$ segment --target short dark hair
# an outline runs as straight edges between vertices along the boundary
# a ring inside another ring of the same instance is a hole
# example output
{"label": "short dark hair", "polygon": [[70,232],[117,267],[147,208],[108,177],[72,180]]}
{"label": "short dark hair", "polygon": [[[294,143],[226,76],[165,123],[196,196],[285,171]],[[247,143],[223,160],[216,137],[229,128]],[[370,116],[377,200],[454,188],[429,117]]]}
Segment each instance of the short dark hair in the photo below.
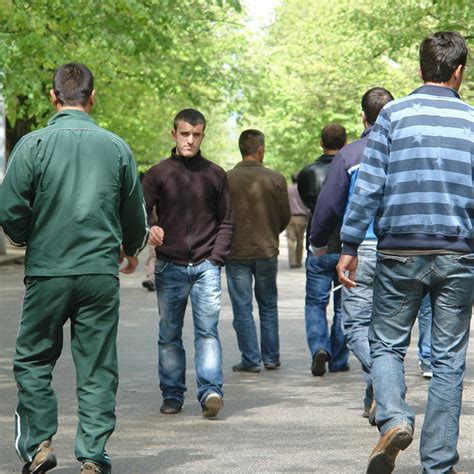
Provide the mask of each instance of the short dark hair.
{"label": "short dark hair", "polygon": [[59,67],[56,71],[53,78],[53,90],[57,99],[61,105],[80,106],[85,106],[94,89],[94,81],[92,73],[84,64],[78,63],[68,63]]}
{"label": "short dark hair", "polygon": [[244,131],[240,134],[239,141],[239,147],[242,157],[254,155],[259,147],[265,144],[265,138],[264,134],[260,131],[255,129],[249,129]]}
{"label": "short dark hair", "polygon": [[177,130],[177,125],[179,121],[183,121],[191,125],[195,126],[201,124],[206,128],[206,120],[203,114],[197,110],[193,109],[182,109],[175,117],[173,123],[174,130]]}
{"label": "short dark hair", "polygon": [[341,125],[336,123],[329,123],[322,129],[321,134],[321,138],[323,147],[329,150],[339,150],[345,145],[347,136],[345,128]]}
{"label": "short dark hair", "polygon": [[467,59],[468,49],[463,36],[456,32],[442,31],[426,37],[422,42],[419,49],[419,55],[421,75],[424,82],[444,83],[449,81],[456,68],[460,65],[464,68]]}
{"label": "short dark hair", "polygon": [[386,104],[395,99],[392,95],[387,89],[380,87],[374,87],[365,92],[362,98],[361,103],[362,110],[368,123],[372,125],[374,124],[379,114],[382,109]]}

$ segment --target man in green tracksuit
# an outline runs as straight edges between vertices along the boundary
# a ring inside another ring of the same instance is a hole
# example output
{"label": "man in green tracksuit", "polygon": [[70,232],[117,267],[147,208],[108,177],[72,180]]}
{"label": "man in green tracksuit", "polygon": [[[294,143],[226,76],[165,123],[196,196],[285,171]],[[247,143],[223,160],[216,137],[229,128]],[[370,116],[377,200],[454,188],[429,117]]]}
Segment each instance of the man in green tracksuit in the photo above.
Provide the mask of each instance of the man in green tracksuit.
{"label": "man in green tracksuit", "polygon": [[119,137],[97,126],[88,114],[94,102],[93,77],[88,68],[78,62],[61,66],[55,73],[51,98],[57,111],[46,127],[24,136],[13,149],[0,191],[0,224],[13,243],[27,246],[25,265],[25,293],[14,361],[14,372],[18,387],[18,403],[16,413],[16,450],[26,462],[22,473],[43,473],[57,465],[50,441],[57,431],[57,401],[51,386],[52,372],[63,346],[63,325],[69,319],[71,323],[71,348],[77,374],[78,424],[75,452],[83,473],[110,472],[111,463],[104,447],[115,426],[115,398],[118,381],[116,346],[119,299],[118,265],[125,258],[128,264],[121,271],[131,274],[139,263],[136,256],[146,243],[148,233],[141,189],[134,159],[128,145]]}

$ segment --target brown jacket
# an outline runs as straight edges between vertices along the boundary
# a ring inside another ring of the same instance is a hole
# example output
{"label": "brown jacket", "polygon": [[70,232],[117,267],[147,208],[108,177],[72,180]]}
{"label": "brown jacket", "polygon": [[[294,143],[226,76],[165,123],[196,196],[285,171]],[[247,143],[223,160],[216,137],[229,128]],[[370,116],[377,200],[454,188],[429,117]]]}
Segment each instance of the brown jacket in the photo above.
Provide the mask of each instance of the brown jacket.
{"label": "brown jacket", "polygon": [[259,161],[241,161],[235,167],[227,173],[235,221],[235,226],[229,259],[241,260],[256,259],[267,259],[278,255],[279,235],[286,227],[290,218],[290,213],[286,181],[284,177],[279,173],[264,167]]}

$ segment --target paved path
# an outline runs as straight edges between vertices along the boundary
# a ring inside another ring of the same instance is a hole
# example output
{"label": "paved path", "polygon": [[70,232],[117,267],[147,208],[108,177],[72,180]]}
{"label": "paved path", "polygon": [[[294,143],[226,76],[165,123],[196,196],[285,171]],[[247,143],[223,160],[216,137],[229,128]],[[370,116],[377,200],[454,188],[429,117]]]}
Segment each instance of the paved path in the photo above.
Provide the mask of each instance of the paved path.
{"label": "paved path", "polygon": [[[224,353],[225,401],[224,409],[216,420],[204,420],[195,397],[195,383],[193,365],[192,330],[190,318],[186,318],[184,336],[188,359],[188,390],[183,412],[175,416],[160,415],[159,410],[161,399],[157,384],[157,313],[155,296],[141,288],[142,272],[121,278],[122,296],[119,345],[120,381],[117,410],[118,426],[108,445],[114,464],[114,473],[145,474],[163,472],[268,473],[273,472],[364,473],[367,458],[378,437],[377,431],[361,417],[363,386],[359,364],[351,357],[350,373],[328,374],[323,377],[312,377],[309,370],[310,360],[305,340],[303,310],[305,277],[303,269],[289,271],[283,247],[279,275],[282,370],[250,374],[233,373],[231,367],[239,358],[231,321],[231,309],[223,277],[224,293],[220,330]],[[13,448],[13,417],[17,390],[10,370],[23,292],[21,264],[0,267],[0,473],[20,472],[20,463]],[[79,472],[73,453],[73,442],[76,426],[75,377],[68,341],[70,328],[65,326],[65,348],[55,371],[54,384],[60,404],[60,424],[58,433],[54,439],[59,465],[53,472],[67,474]],[[420,473],[418,457],[419,431],[422,423],[427,383],[420,375],[413,343],[407,358],[408,399],[418,414],[415,440],[412,446],[400,456],[396,473]],[[465,390],[461,432],[459,469],[474,473],[474,358],[471,346]]]}

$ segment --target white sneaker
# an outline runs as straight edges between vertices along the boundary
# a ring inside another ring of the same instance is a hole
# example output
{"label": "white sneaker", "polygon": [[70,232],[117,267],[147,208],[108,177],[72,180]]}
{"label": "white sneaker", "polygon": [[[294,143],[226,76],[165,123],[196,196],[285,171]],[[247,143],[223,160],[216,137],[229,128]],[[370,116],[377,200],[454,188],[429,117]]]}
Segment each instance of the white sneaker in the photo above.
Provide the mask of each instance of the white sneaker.
{"label": "white sneaker", "polygon": [[203,416],[207,418],[215,417],[222,408],[223,406],[223,398],[217,393],[211,391],[205,398],[203,405]]}

